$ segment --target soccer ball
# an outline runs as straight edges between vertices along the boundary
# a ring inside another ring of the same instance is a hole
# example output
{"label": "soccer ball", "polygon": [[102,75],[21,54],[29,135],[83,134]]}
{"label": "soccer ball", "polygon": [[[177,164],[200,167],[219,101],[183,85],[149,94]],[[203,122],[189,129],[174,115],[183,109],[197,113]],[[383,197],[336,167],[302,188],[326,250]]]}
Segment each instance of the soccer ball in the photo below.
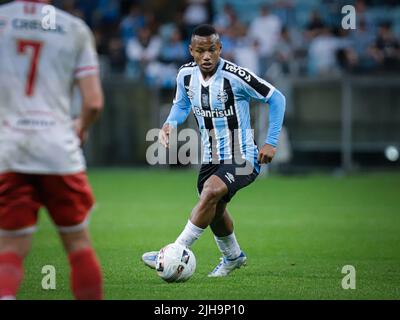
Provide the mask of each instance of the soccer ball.
{"label": "soccer ball", "polygon": [[184,282],[188,280],[194,273],[196,268],[196,260],[195,256],[191,250],[184,246],[176,243],[172,243],[162,248],[159,252],[156,262],[156,270],[158,274],[161,278],[167,282]]}

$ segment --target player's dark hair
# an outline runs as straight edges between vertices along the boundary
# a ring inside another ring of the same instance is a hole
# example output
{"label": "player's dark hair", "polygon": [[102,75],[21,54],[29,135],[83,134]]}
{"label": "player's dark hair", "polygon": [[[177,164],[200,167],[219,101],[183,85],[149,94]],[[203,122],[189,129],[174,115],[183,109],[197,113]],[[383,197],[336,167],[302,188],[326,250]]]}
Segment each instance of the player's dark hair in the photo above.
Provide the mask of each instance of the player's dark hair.
{"label": "player's dark hair", "polygon": [[197,36],[205,37],[213,35],[218,35],[216,29],[211,25],[207,24],[203,24],[198,26],[193,30],[192,35],[192,37]]}

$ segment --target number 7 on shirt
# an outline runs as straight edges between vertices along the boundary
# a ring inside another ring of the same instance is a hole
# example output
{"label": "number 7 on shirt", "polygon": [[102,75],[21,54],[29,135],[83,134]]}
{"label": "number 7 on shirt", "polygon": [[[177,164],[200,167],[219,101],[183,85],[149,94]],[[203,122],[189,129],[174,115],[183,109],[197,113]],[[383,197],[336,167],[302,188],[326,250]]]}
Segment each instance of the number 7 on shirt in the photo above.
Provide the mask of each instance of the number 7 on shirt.
{"label": "number 7 on shirt", "polygon": [[17,40],[17,51],[19,55],[27,54],[27,48],[32,48],[32,52],[31,57],[29,70],[27,75],[27,79],[25,91],[26,96],[32,97],[34,93],[34,88],[36,80],[37,74],[37,68],[40,55],[43,44],[42,42],[33,41],[29,40],[23,40],[19,39],[21,40]]}

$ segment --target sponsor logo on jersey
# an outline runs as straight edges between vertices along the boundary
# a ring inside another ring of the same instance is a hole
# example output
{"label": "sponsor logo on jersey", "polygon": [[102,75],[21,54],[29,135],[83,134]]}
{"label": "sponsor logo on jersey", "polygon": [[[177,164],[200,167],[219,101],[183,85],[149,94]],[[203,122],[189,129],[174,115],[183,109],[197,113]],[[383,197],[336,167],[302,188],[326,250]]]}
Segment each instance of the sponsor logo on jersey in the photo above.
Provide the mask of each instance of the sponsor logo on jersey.
{"label": "sponsor logo on jersey", "polygon": [[228,63],[226,63],[224,67],[224,71],[225,70],[232,73],[237,75],[238,76],[242,79],[249,83],[251,82],[252,78],[251,74],[245,70],[238,66]]}
{"label": "sponsor logo on jersey", "polygon": [[194,112],[195,115],[206,118],[221,118],[233,116],[234,114],[233,106],[229,106],[231,107],[228,109],[223,110],[219,109],[211,110],[205,110],[198,107],[195,107],[193,108]]}
{"label": "sponsor logo on jersey", "polygon": [[57,122],[53,115],[38,111],[32,111],[27,114],[23,116],[10,118],[6,122],[6,126],[16,130],[45,130],[52,127],[56,126]]}
{"label": "sponsor logo on jersey", "polygon": [[34,119],[19,119],[17,123],[17,127],[25,128],[38,129],[42,129],[54,126],[55,125],[55,121],[51,120],[47,120],[43,119],[44,120]]}
{"label": "sponsor logo on jersey", "polygon": [[17,18],[12,21],[12,25],[14,29],[21,30],[35,30],[40,31],[57,33],[62,34],[66,34],[66,32],[63,27],[64,26],[58,25],[56,25],[55,28],[45,28],[40,20],[21,19]]}

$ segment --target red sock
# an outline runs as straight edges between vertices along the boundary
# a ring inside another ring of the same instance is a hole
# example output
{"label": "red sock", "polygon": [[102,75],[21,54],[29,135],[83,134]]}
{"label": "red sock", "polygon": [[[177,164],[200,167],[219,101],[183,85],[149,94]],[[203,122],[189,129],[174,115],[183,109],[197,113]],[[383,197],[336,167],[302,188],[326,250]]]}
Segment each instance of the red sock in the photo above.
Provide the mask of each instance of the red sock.
{"label": "red sock", "polygon": [[11,297],[15,298],[21,282],[23,277],[23,259],[18,255],[12,252],[8,252],[6,253],[0,254],[0,298]]}
{"label": "red sock", "polygon": [[102,278],[101,269],[93,249],[89,248],[81,250],[69,254],[69,260],[71,268],[71,283],[73,294],[77,300],[100,300],[103,298],[102,285]]}

